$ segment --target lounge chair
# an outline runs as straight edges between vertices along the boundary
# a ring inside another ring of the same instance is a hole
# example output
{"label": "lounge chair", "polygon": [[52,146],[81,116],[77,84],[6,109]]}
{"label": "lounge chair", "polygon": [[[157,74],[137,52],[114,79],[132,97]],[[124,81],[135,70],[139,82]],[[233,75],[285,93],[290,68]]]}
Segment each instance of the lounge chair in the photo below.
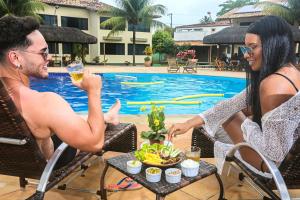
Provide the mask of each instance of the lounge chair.
{"label": "lounge chair", "polygon": [[[232,163],[231,166],[238,167],[243,172],[239,176],[240,180],[246,179],[248,181],[255,184],[250,184],[263,196],[263,199],[277,199],[275,200],[284,199],[290,199],[288,189],[299,189],[300,187],[300,138],[298,138],[290,150],[288,154],[278,168],[276,167],[274,163],[266,160],[264,156],[248,144],[246,143],[242,143],[236,144],[226,156],[226,161]],[[268,167],[270,173],[273,175],[271,179],[260,175],[254,172],[247,166],[238,158],[233,154],[244,145],[256,151],[262,158],[265,162]],[[207,132],[202,128],[194,128],[192,135],[192,145],[201,147],[201,157],[213,157],[213,145],[215,140],[208,136]],[[280,196],[272,191],[274,190],[278,190]]]}
{"label": "lounge chair", "polygon": [[176,73],[180,71],[180,66],[178,66],[176,59],[170,58],[172,59],[167,59],[168,65],[168,69],[166,70],[170,73]]}
{"label": "lounge chair", "polygon": [[183,66],[183,73],[197,73],[196,67],[198,59],[189,59],[187,62],[186,66]]}
{"label": "lounge chair", "polygon": [[[19,177],[20,187],[25,188],[27,182],[25,178],[39,179],[40,180],[35,193],[27,199],[44,199],[44,193],[50,189],[70,174],[76,169],[80,167],[85,167],[83,163],[96,154],[84,152],[79,153],[73,160],[65,166],[57,170],[54,170],[55,163],[68,145],[64,143],[61,144],[48,162],[43,155],[40,150],[33,135],[8,94],[1,80],[0,83],[0,150],[1,154],[0,159],[0,174]],[[117,126],[108,126],[105,136],[105,142],[103,150],[96,155],[101,155],[106,151],[110,150],[124,152],[136,151],[137,133],[135,125],[131,124],[121,124]]]}
{"label": "lounge chair", "polygon": [[226,66],[226,63],[223,61],[217,58],[215,61],[216,69],[217,71],[221,71],[225,70]]}

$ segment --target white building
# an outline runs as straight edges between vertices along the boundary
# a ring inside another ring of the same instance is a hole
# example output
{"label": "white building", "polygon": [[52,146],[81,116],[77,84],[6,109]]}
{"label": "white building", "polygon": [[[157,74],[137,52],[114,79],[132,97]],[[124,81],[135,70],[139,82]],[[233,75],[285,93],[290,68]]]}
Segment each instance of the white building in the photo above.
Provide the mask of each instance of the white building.
{"label": "white building", "polygon": [[187,25],[179,26],[175,27],[174,38],[176,44],[179,45],[191,45],[194,50],[195,48],[196,52],[196,58],[197,58],[199,62],[207,63],[211,63],[212,61],[212,56],[216,50],[216,45],[211,45],[203,44],[203,38],[207,35],[209,35],[219,31],[231,25],[229,21],[227,20],[223,20],[225,21],[219,21],[211,23],[203,24],[202,23],[196,24]]}
{"label": "white building", "polygon": [[[132,27],[129,23],[125,29],[117,34],[107,38],[107,34],[109,33],[110,29],[100,27],[100,23],[108,19],[110,16],[98,16],[97,10],[111,6],[104,3],[102,3],[96,0],[43,0],[41,1],[47,4],[44,11],[39,13],[43,19],[43,23],[49,25],[56,25],[66,27],[74,27],[98,38],[98,44],[89,44],[89,52],[85,59],[91,63],[94,57],[99,56],[101,62],[104,58],[108,59],[108,63],[122,64],[126,61],[132,62]],[[136,34],[136,63],[144,63],[144,47],[152,45],[152,34],[149,27],[138,26]],[[54,43],[48,45],[50,53],[58,55],[60,59],[65,56],[70,56],[71,44],[65,43],[59,43],[56,48]],[[53,52],[55,48],[57,52]]]}

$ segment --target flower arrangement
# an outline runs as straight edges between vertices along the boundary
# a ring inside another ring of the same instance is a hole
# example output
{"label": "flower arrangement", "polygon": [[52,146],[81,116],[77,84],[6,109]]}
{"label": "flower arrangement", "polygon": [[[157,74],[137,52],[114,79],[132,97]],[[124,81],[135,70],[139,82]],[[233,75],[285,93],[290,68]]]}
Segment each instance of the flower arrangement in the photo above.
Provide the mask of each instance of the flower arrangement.
{"label": "flower arrangement", "polygon": [[176,57],[183,60],[194,59],[195,59],[196,55],[196,51],[194,50],[184,50],[186,51],[181,51],[177,53]]}
{"label": "flower arrangement", "polygon": [[[168,133],[167,132],[164,121],[165,121],[164,108],[163,106],[158,107],[154,105],[152,105],[150,113],[148,113],[147,117],[148,121],[148,125],[151,130],[147,131],[142,131],[141,136],[144,139],[149,139],[151,143],[151,141],[158,141],[160,142],[165,140],[165,138],[164,134]],[[146,109],[146,107],[141,107],[141,111],[145,111]]]}

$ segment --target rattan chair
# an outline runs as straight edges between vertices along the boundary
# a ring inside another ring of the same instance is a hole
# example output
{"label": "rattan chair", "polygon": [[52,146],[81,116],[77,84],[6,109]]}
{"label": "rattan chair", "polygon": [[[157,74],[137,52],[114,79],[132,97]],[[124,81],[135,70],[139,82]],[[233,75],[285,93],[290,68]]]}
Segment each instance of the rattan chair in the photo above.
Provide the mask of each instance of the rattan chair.
{"label": "rattan chair", "polygon": [[[250,178],[251,181],[256,184],[252,185],[264,196],[264,199],[290,199],[290,197],[287,189],[300,189],[300,138],[298,138],[283,161],[278,168],[274,163],[269,161],[259,152],[248,144],[246,143],[241,143],[234,146],[227,154],[226,161],[234,163],[242,170],[243,174],[240,178],[244,178],[246,174],[246,178]],[[259,154],[265,162],[270,172],[274,177],[271,179],[261,176],[254,172],[247,166],[238,158],[234,154],[237,150],[244,146],[251,148]],[[192,145],[201,147],[201,157],[213,157],[213,145],[215,141],[212,137],[209,136],[203,128],[194,128],[192,135]],[[273,192],[273,190],[279,190],[279,195]]]}
{"label": "rattan chair", "polygon": [[[19,177],[21,187],[25,187],[27,183],[26,178],[39,179],[39,183],[36,192],[27,199],[44,199],[44,193],[50,189],[70,174],[79,167],[83,167],[85,161],[96,154],[84,152],[79,153],[75,158],[75,159],[62,168],[54,171],[54,167],[59,157],[68,145],[63,142],[54,153],[50,160],[47,162],[40,150],[33,135],[8,94],[1,80],[0,83],[0,150],[1,154],[0,159],[0,174]],[[105,142],[103,150],[96,155],[101,155],[106,151],[110,150],[122,152],[130,152],[136,150],[137,144],[137,131],[134,124],[120,124],[117,126],[108,126],[105,135]]]}

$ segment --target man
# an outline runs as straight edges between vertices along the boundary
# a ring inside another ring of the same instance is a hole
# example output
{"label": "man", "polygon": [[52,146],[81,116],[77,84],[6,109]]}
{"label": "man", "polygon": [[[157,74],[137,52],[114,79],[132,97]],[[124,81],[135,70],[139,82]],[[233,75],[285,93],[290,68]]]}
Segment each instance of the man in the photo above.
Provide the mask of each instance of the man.
{"label": "man", "polygon": [[[70,106],[62,97],[55,93],[49,92],[38,92],[29,88],[29,77],[48,78],[47,66],[51,57],[48,53],[48,46],[43,36],[39,31],[39,25],[37,21],[30,17],[23,17],[5,16],[0,19],[0,76],[17,108],[27,123],[35,138],[43,154],[49,159],[58,145],[63,141],[73,147],[69,149],[68,156],[70,160],[74,158],[76,154],[76,149],[84,151],[95,152],[100,151],[104,143],[105,122],[116,124],[118,123],[118,112],[121,106],[119,101],[115,104],[107,114],[103,115],[101,107],[101,89],[102,85],[101,78],[86,71],[85,70],[82,82],[73,84],[87,92],[88,100],[88,116],[86,121],[74,112]],[[51,136],[55,133],[57,137],[54,140],[54,145]],[[69,159],[63,159],[67,162]]]}

